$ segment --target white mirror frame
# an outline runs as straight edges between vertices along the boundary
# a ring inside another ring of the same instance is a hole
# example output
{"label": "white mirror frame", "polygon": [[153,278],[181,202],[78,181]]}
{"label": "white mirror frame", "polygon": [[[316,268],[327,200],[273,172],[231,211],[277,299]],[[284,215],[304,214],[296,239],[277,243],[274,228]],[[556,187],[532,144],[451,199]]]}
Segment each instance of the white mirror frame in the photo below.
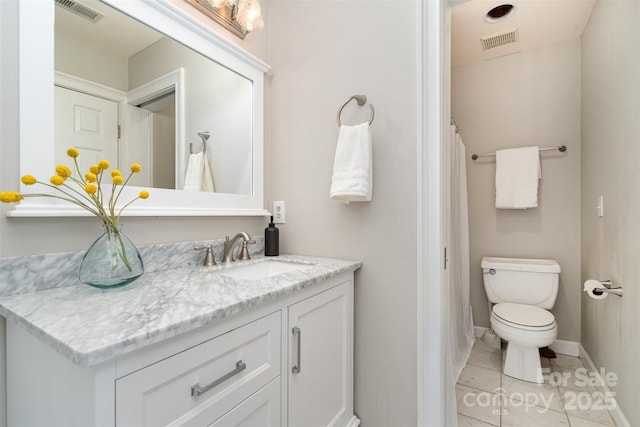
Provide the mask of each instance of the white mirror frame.
{"label": "white mirror frame", "polygon": [[[262,61],[221,36],[183,11],[172,5],[169,0],[101,0],[107,4],[148,25],[253,81],[253,159],[252,195],[193,192],[162,189],[149,189],[150,199],[137,201],[125,209],[123,216],[265,216],[269,214],[264,208],[263,191],[264,163],[264,74],[270,67]],[[54,6],[53,0],[40,1],[19,1],[19,83],[20,103],[19,107],[20,169],[22,175],[33,174],[46,181],[54,170]],[[89,216],[89,212],[58,199],[42,197],[25,199],[8,212],[9,217],[26,217]],[[125,187],[121,199],[124,203],[136,197],[141,187]],[[31,188],[22,185],[21,191],[25,193],[33,192]]]}

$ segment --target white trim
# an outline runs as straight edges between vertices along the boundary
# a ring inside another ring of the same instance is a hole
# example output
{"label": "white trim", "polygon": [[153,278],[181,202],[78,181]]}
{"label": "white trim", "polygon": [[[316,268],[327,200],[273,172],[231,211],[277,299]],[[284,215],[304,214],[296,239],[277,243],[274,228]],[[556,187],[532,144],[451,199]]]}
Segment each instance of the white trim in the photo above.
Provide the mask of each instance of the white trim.
{"label": "white trim", "polygon": [[[616,426],[625,427],[632,427],[616,400],[614,409],[609,412]],[[600,370],[595,364],[582,345],[579,343],[579,348],[580,358],[587,364],[586,368],[591,372],[599,375]],[[604,396],[613,396],[612,392],[604,382],[602,385],[596,386],[598,393],[600,393],[604,402]]]}
{"label": "white trim", "polygon": [[443,128],[442,55],[442,35],[443,5],[438,1],[424,2],[417,0],[418,42],[418,116],[417,165],[418,171],[417,218],[417,269],[417,353],[417,399],[417,426],[437,426],[446,424],[445,331],[446,326],[443,281],[443,262],[442,163]]}
{"label": "white trim", "polygon": [[58,71],[54,71],[54,84],[57,86],[73,90],[118,103],[122,101],[126,98],[126,93],[122,91],[84,79],[73,75]]}
{"label": "white trim", "polygon": [[[126,108],[130,105],[138,105],[170,92],[174,90],[175,102],[175,168],[174,172],[175,176],[175,183],[177,188],[184,188],[187,162],[186,157],[187,148],[186,135],[186,117],[185,110],[186,106],[185,93],[185,72],[184,68],[179,68],[133,89],[127,93]],[[127,143],[130,153],[131,145]]]}
{"label": "white trim", "polygon": [[580,353],[580,343],[572,341],[561,340],[557,340],[549,346],[550,349],[557,353],[575,357],[579,357]]}
{"label": "white trim", "polygon": [[490,329],[485,327],[479,326],[474,326],[474,334],[475,338],[481,338],[484,334],[485,332],[489,330]]}

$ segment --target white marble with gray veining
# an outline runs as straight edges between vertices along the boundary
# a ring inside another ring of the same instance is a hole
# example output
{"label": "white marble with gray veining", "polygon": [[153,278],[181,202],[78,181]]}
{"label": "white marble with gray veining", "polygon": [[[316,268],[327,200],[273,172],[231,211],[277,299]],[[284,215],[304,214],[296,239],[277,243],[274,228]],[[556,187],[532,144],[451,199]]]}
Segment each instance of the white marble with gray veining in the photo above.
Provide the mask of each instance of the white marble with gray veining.
{"label": "white marble with gray veining", "polygon": [[234,280],[219,273],[230,266],[206,267],[198,265],[145,273],[140,279],[122,288],[109,290],[101,290],[82,284],[73,285],[0,297],[0,314],[28,331],[80,366],[93,366],[118,356],[197,328],[228,316],[290,294],[296,291],[324,281],[341,273],[358,269],[362,264],[358,261],[285,255],[277,257],[256,257],[250,261],[235,263],[236,265],[263,262],[268,259],[309,264],[306,268],[260,280]]}
{"label": "white marble with gray veining", "polygon": [[[16,257],[0,257],[0,296],[5,296],[60,287],[70,286],[78,283],[78,271],[85,252],[80,251]],[[222,258],[224,240],[218,239],[209,241],[170,243],[157,244],[138,247],[146,273],[151,273],[170,269],[190,267],[202,264],[205,255],[204,251],[195,251],[193,246],[212,244],[215,258],[219,262]],[[251,236],[257,243],[247,246],[251,257],[264,253],[264,236]],[[234,252],[236,259],[241,249],[241,245],[237,244]]]}

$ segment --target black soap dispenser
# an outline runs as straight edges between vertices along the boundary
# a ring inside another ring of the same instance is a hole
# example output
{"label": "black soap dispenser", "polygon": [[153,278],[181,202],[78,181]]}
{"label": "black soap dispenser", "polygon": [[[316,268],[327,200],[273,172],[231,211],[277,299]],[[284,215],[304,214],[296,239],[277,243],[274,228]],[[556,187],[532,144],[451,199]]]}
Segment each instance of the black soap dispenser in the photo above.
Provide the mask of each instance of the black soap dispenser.
{"label": "black soap dispenser", "polygon": [[265,230],[264,242],[265,246],[265,256],[279,256],[279,230],[273,222],[273,216],[271,216],[270,222]]}

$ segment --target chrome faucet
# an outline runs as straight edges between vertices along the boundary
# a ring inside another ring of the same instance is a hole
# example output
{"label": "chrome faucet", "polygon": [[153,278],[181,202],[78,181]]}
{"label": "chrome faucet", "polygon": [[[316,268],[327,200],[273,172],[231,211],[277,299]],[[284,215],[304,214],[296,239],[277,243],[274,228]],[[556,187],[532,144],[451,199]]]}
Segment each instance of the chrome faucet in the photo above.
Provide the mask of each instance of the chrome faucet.
{"label": "chrome faucet", "polygon": [[224,244],[223,264],[224,263],[236,262],[233,257],[233,253],[235,246],[236,241],[241,238],[243,239],[241,252],[240,255],[239,260],[248,260],[250,259],[247,247],[248,244],[253,244],[257,243],[245,232],[240,232],[231,239],[227,235]]}

